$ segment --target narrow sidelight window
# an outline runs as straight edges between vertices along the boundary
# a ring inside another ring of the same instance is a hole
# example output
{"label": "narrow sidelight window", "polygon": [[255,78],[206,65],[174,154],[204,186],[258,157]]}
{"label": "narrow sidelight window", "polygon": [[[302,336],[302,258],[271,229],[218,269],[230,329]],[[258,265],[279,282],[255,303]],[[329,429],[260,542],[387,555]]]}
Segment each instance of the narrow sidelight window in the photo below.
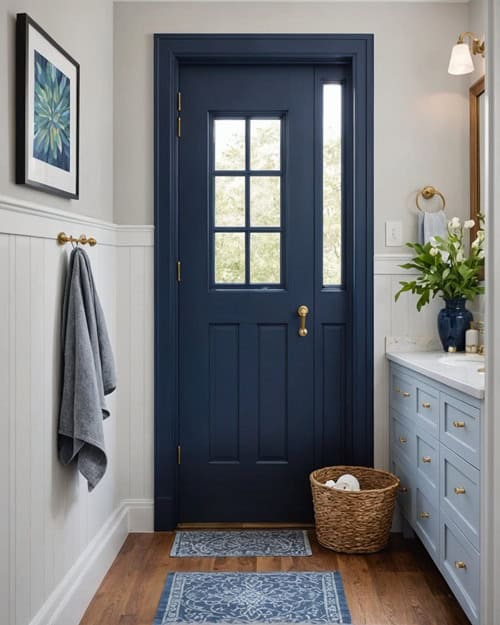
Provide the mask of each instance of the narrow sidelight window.
{"label": "narrow sidelight window", "polygon": [[342,285],[342,173],[341,169],[342,161],[342,88],[340,84],[329,83],[323,85],[323,139],[322,152],[323,174],[323,192],[322,196],[323,206],[323,286],[329,286]]}

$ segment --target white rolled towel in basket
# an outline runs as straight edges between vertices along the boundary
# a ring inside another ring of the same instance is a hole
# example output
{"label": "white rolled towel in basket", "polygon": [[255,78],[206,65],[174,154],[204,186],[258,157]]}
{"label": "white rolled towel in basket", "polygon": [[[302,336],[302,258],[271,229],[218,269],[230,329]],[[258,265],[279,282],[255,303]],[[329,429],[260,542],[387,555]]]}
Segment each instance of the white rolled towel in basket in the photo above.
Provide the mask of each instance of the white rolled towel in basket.
{"label": "white rolled towel in basket", "polygon": [[360,486],[359,482],[356,477],[350,474],[345,474],[340,476],[336,482],[333,480],[329,480],[325,482],[325,486],[338,490],[349,491],[360,491]]}

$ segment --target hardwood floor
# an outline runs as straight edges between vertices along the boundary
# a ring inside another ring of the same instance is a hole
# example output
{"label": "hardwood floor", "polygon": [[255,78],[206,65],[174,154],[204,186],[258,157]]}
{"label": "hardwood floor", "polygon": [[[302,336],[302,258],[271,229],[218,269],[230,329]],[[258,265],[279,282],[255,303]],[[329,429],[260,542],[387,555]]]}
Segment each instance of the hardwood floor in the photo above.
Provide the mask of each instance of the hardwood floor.
{"label": "hardwood floor", "polygon": [[310,571],[337,570],[341,572],[354,625],[471,625],[426,552],[418,540],[405,540],[399,535],[393,535],[388,549],[380,553],[366,556],[337,554],[319,546],[314,537],[314,532],[310,531],[313,555],[309,557],[243,558],[170,558],[169,553],[174,533],[133,534],[129,536],[82,619],[80,625],[152,625],[158,602],[168,571]]}

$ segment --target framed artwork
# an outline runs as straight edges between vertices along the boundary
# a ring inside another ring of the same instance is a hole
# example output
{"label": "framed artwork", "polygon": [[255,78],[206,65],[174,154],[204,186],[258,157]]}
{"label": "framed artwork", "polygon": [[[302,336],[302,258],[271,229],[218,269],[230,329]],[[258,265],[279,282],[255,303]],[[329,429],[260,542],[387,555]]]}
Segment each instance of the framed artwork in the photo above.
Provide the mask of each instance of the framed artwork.
{"label": "framed artwork", "polygon": [[17,14],[16,35],[16,184],[23,184],[54,194],[75,199],[79,198],[79,64],[36,23],[25,13]]}

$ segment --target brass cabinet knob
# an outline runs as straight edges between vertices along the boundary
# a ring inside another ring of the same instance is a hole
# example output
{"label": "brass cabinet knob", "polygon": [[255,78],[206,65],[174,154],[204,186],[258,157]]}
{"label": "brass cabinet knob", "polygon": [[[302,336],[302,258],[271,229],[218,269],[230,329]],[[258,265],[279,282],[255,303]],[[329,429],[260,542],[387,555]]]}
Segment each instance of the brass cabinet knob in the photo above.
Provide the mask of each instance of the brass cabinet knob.
{"label": "brass cabinet knob", "polygon": [[422,405],[423,408],[428,409],[432,406],[431,405],[429,402],[423,402]]}
{"label": "brass cabinet knob", "polygon": [[407,392],[404,392],[402,393],[403,397],[408,398],[411,396],[411,393]]}
{"label": "brass cabinet knob", "polygon": [[399,492],[403,494],[407,493],[408,492],[408,488],[403,486],[402,485],[399,489]]}
{"label": "brass cabinet knob", "polygon": [[462,487],[456,487],[455,486],[454,491],[456,495],[466,494],[466,489]]}
{"label": "brass cabinet knob", "polygon": [[407,442],[407,438],[403,437],[399,437],[399,440],[400,444],[406,444]]}
{"label": "brass cabinet knob", "polygon": [[430,463],[432,462],[432,458],[429,456],[426,456],[422,457],[422,462],[425,463]]}
{"label": "brass cabinet knob", "polygon": [[421,519],[429,519],[430,517],[430,513],[426,512],[421,512],[419,516],[420,516]]}
{"label": "brass cabinet knob", "polygon": [[463,421],[453,421],[453,427],[458,428],[465,428],[465,422]]}
{"label": "brass cabinet knob", "polygon": [[466,569],[467,567],[466,563],[462,561],[455,561],[454,566],[458,569]]}

